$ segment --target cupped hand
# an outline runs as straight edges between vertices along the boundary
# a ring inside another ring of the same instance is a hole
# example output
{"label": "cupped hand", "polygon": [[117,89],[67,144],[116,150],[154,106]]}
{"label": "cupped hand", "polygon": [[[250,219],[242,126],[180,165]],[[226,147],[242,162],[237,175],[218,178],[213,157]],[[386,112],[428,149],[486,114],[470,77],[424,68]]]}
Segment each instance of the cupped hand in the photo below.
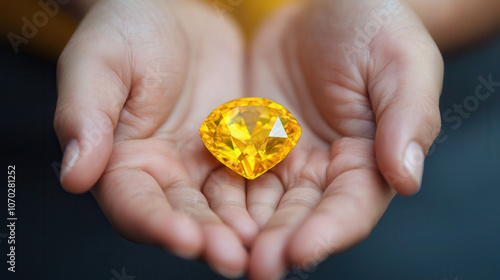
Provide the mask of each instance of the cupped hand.
{"label": "cupped hand", "polygon": [[69,192],[80,193],[91,190],[109,221],[118,232],[133,241],[153,244],[170,250],[185,258],[203,257],[217,272],[229,277],[239,276],[247,269],[248,255],[247,249],[259,229],[247,212],[245,201],[245,180],[225,169],[209,155],[198,135],[199,126],[212,110],[222,103],[243,96],[243,45],[239,32],[229,20],[221,20],[212,8],[193,1],[150,0],[146,1],[106,0],[100,2],[87,14],[61,56],[58,67],[58,101],[54,125],[64,151],[61,183]]}
{"label": "cupped hand", "polygon": [[309,269],[330,255],[348,249],[367,237],[382,215],[396,192],[406,195],[416,193],[420,188],[425,154],[440,130],[440,117],[438,105],[443,75],[443,63],[439,51],[420,21],[411,10],[398,1],[374,0],[355,1],[345,0],[318,0],[294,4],[282,10],[264,24],[255,39],[250,57],[250,95],[265,97],[282,104],[292,112],[302,126],[302,136],[294,150],[283,162],[262,177],[247,183],[247,205],[250,213],[262,230],[252,248],[249,270],[252,279],[277,279],[291,265]]}

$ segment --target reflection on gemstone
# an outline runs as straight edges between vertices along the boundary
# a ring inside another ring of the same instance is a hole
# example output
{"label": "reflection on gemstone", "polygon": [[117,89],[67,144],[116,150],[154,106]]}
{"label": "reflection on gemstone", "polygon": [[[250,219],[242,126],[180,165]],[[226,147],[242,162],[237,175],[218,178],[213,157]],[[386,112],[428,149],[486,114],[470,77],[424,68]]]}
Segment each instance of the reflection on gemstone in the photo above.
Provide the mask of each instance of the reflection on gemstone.
{"label": "reflection on gemstone", "polygon": [[300,137],[301,131],[299,124],[290,112],[280,105],[270,100],[259,98],[241,98],[226,103],[220,106],[209,115],[200,128],[200,135],[206,147],[218,160],[231,169],[248,179],[254,179],[266,172],[287,156],[294,147]]}

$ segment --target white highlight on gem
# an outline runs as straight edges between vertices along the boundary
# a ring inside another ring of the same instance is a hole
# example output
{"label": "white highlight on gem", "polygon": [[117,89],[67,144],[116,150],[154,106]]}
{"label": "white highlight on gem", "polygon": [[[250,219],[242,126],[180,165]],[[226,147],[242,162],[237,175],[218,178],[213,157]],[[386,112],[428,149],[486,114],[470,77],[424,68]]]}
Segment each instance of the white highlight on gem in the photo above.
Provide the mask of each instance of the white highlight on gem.
{"label": "white highlight on gem", "polygon": [[287,134],[283,126],[279,117],[277,117],[277,118],[270,133],[268,137],[287,138],[288,138]]}

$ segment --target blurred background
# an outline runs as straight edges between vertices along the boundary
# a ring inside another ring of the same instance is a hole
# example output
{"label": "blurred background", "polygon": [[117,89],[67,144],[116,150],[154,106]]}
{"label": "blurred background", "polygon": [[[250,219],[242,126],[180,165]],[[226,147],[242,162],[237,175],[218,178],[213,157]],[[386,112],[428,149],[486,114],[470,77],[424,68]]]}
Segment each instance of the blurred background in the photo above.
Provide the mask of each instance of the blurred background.
{"label": "blurred background", "polygon": [[[42,10],[35,0],[19,0],[0,2],[0,66],[1,168],[7,169],[7,165],[16,165],[16,273],[7,272],[7,187],[3,188],[0,208],[0,245],[0,279],[104,279],[108,280],[157,279],[221,279],[202,263],[183,261],[157,248],[133,244],[120,237],[111,227],[90,194],[74,195],[65,192],[60,186],[58,175],[62,155],[52,125],[57,95],[56,88],[56,59],[77,25],[77,19],[68,0],[58,0],[60,11],[53,15],[40,15]],[[367,240],[350,251],[330,258],[315,269],[306,272],[293,270],[284,278],[289,280],[322,279],[348,280],[355,279],[435,279],[439,280],[500,279],[500,88],[486,81],[500,82],[500,37],[496,37],[472,48],[446,56],[444,86],[440,106],[443,119],[442,132],[431,149],[426,163],[421,193],[411,197],[396,197],[376,228]],[[244,1],[230,12],[237,17],[248,36],[261,19],[278,7],[283,1]],[[24,18],[41,23],[26,41],[9,34],[22,34],[25,23]]]}

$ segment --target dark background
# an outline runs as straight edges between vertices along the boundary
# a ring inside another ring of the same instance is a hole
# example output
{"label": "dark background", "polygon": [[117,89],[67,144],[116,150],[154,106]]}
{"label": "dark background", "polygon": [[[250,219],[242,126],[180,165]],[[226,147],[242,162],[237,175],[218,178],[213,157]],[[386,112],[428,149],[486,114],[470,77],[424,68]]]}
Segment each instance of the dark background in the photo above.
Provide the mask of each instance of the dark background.
{"label": "dark background", "polygon": [[[0,50],[0,120],[1,168],[4,175],[0,195],[0,279],[102,279],[106,280],[159,279],[220,279],[204,264],[181,260],[159,249],[130,243],[114,232],[91,195],[73,195],[65,192],[60,186],[57,175],[57,163],[62,156],[52,125],[56,99],[55,65],[23,54],[15,54],[9,47],[3,46]],[[435,279],[439,280],[500,279],[500,127],[500,86],[487,100],[479,101],[479,107],[458,123],[458,113],[451,113],[448,120],[443,123],[443,133],[432,149],[426,163],[422,191],[413,197],[396,197],[374,231],[366,241],[346,253],[331,257],[312,272],[293,272],[284,279],[377,279]],[[443,93],[440,104],[442,113],[468,100],[471,107],[479,76],[500,82],[500,38],[472,50],[447,58]],[[16,215],[18,219],[16,229],[16,273],[7,272],[7,227],[7,165],[16,165]]]}

